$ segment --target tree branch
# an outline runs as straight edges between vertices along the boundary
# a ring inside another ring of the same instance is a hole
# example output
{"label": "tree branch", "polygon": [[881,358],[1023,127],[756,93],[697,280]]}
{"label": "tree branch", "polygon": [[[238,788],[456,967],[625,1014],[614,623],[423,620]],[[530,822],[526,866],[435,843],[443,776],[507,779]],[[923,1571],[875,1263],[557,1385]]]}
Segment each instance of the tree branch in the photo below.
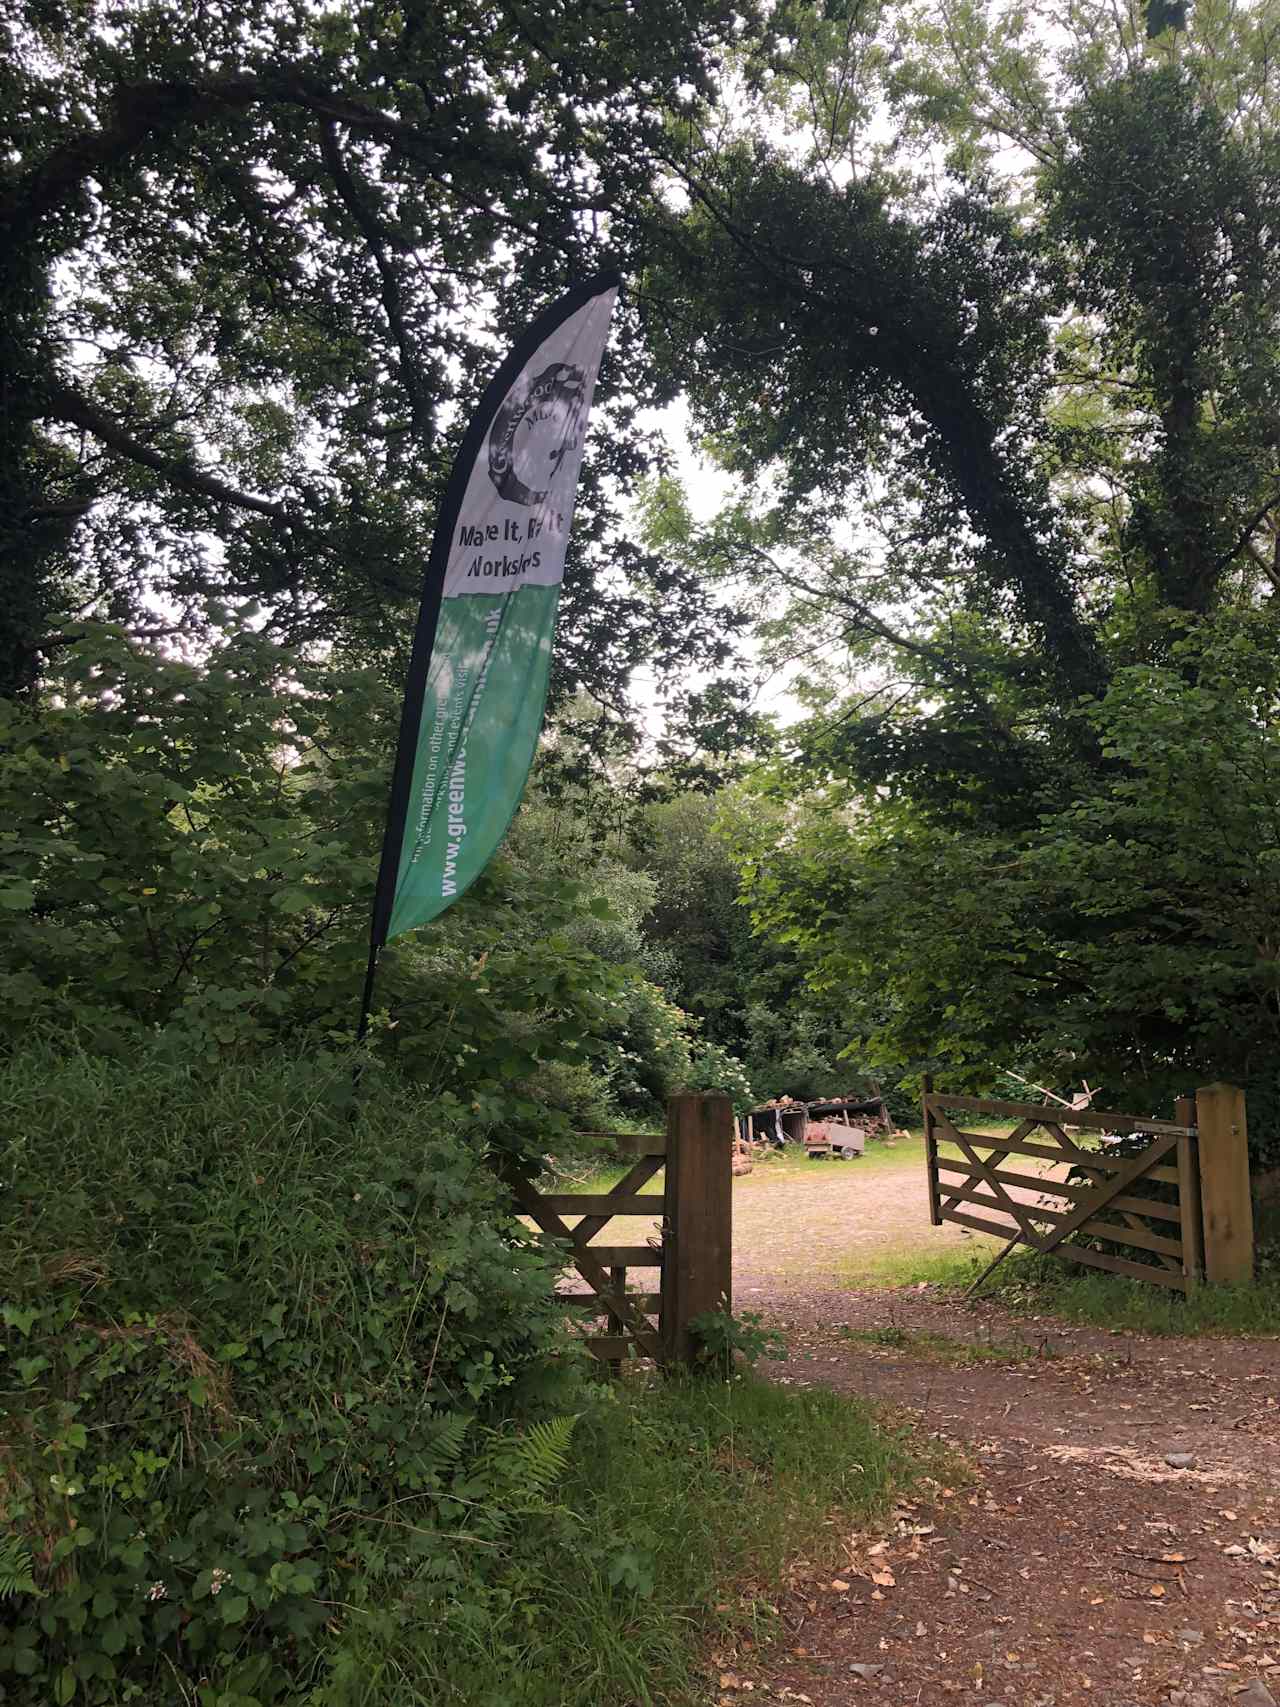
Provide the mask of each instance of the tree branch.
{"label": "tree branch", "polygon": [[747,548],[765,563],[783,583],[803,593],[819,604],[834,603],[851,613],[866,630],[896,648],[920,657],[933,664],[940,672],[966,687],[973,687],[967,673],[943,652],[923,642],[900,634],[891,629],[863,602],[843,593],[837,588],[817,588],[782,566],[772,554],[753,542],[747,541]]}
{"label": "tree branch", "polygon": [[185,458],[164,455],[136,438],[117,420],[88,397],[63,384],[52,382],[44,384],[41,417],[81,428],[119,454],[162,475],[170,484],[191,493],[277,520],[288,520],[288,512],[283,505],[239,491]]}
{"label": "tree branch", "polygon": [[[394,148],[438,176],[450,164],[450,150],[435,142],[423,128],[303,76],[278,74],[234,74],[201,82],[183,79],[122,85],[103,125],[68,136],[36,165],[18,176],[0,199],[0,227],[13,245],[26,241],[43,218],[79,194],[88,179],[105,179],[127,167],[146,145],[162,141],[180,129],[217,115],[242,111],[258,103],[300,107]],[[472,137],[467,148],[468,163],[482,161],[506,170],[521,165],[509,149],[486,147]],[[463,195],[451,184],[451,193],[507,224],[526,232],[531,228]]]}
{"label": "tree branch", "polygon": [[340,198],[363,235],[377,267],[381,283],[381,298],[388,325],[397,348],[399,374],[410,408],[415,435],[425,442],[432,435],[432,411],[421,386],[416,352],[403,316],[403,300],[399,277],[388,256],[378,220],[362,199],[357,185],[342,156],[335,120],[325,116],[320,123],[321,152]]}
{"label": "tree branch", "polygon": [[[801,323],[792,336],[812,343],[819,328],[823,343],[833,347],[832,326],[856,365],[876,370],[902,388],[937,437],[935,468],[964,506],[975,529],[984,535],[1026,621],[1040,630],[1055,669],[1075,693],[1094,688],[1106,673],[1096,640],[1075,606],[1066,553],[1040,538],[1049,516],[1037,517],[1017,491],[996,440],[995,429],[974,392],[970,377],[943,352],[934,363],[922,359],[933,309],[900,255],[889,263],[872,251],[860,268],[831,252],[795,257],[765,235],[763,241],[726,210],[717,194],[674,158],[665,161],[735,249],[762,270],[779,291],[816,312],[818,325]],[[822,271],[857,277],[861,300],[826,292],[812,282]],[[901,222],[885,221],[884,230],[902,232]]]}
{"label": "tree branch", "polygon": [[256,78],[225,78],[204,88],[185,80],[131,84],[120,88],[105,124],[67,137],[37,164],[18,176],[0,202],[0,216],[12,244],[25,241],[43,218],[78,194],[87,180],[107,177],[127,164],[147,142],[161,138],[216,111],[241,109],[260,97],[261,85]]}
{"label": "tree branch", "polygon": [[[1255,529],[1280,502],[1280,492],[1274,494],[1250,516],[1239,533],[1234,544],[1214,564],[1213,576],[1215,580],[1230,564],[1241,550],[1247,546]],[[1274,580],[1271,570],[1267,569],[1267,574]]]}

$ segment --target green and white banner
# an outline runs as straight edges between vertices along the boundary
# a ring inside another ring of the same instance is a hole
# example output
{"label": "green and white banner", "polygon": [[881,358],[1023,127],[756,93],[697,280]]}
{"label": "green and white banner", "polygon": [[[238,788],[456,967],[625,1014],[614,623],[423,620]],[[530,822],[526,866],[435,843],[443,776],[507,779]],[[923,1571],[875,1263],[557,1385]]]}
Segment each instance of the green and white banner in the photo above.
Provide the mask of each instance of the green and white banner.
{"label": "green and white banner", "polygon": [[409,674],[374,919],[373,948],[441,913],[475,881],[502,840],[520,801],[541,730],[560,590],[590,408],[619,282],[612,274],[573,290],[534,322],[493,378],[455,462],[432,549]]}

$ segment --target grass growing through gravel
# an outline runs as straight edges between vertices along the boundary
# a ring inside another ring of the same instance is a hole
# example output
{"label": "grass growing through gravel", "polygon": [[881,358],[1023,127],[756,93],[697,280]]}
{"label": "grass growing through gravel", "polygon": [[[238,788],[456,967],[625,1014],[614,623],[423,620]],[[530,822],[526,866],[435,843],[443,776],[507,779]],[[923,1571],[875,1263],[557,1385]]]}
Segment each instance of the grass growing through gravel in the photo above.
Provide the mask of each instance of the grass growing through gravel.
{"label": "grass growing through gravel", "polygon": [[837,1265],[835,1271],[839,1285],[853,1289],[888,1289],[913,1286],[939,1286],[951,1290],[967,1288],[1001,1247],[1001,1241],[976,1235],[962,1245],[939,1248],[932,1240],[933,1230],[926,1221],[920,1233],[921,1243],[856,1252]]}
{"label": "grass growing through gravel", "polygon": [[1031,1354],[1031,1346],[991,1340],[974,1343],[955,1340],[943,1334],[891,1325],[873,1329],[857,1330],[846,1327],[840,1329],[840,1338],[891,1350],[900,1350],[931,1361],[957,1366],[969,1366],[987,1363],[1008,1363],[1022,1360]]}
{"label": "grass growing through gravel", "polygon": [[375,1623],[354,1639],[352,1671],[364,1680],[350,1707],[419,1707],[447,1701],[490,1707],[670,1707],[706,1698],[701,1670],[712,1638],[733,1633],[765,1637],[774,1621],[773,1601],[785,1563],[799,1552],[811,1557],[835,1531],[824,1523],[836,1511],[855,1525],[881,1518],[918,1469],[906,1444],[845,1395],[777,1387],[746,1375],[731,1383],[626,1381],[578,1423],[570,1469],[557,1494],[570,1526],[532,1526],[508,1564],[508,1616],[476,1625],[462,1638],[413,1621],[411,1592],[400,1617]]}

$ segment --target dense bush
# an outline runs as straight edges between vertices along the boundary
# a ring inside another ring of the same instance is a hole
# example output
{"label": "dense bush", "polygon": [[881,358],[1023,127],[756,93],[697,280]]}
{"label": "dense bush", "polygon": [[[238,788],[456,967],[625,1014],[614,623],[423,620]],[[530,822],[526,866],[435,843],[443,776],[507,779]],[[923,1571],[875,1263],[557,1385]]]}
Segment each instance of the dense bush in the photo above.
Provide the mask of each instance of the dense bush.
{"label": "dense bush", "polygon": [[736,821],[738,853],[758,924],[797,945],[818,998],[842,1003],[862,1059],[931,1065],[939,1082],[954,1090],[986,1090],[1010,1063],[1045,1083],[1095,1086],[1103,1106],[1143,1113],[1168,1109],[1175,1096],[1217,1080],[1239,1083],[1249,1093],[1249,1151],[1259,1170],[1280,1164],[1280,966],[1272,934],[1280,900],[1280,665],[1264,618],[1230,611],[1184,636],[1164,623],[1169,662],[1118,669],[1105,695],[1081,710],[1078,723],[1107,761],[1090,780],[1047,802],[1033,823],[1019,831],[946,820],[891,794],[855,811],[856,790],[838,784],[796,806],[797,826],[783,836],[745,815]]}
{"label": "dense bush", "polygon": [[[51,673],[45,704],[0,703],[0,1046],[18,1046],[34,1027],[73,1024],[99,1053],[126,1053],[158,1039],[174,1059],[239,1060],[301,1037],[350,1035],[365,962],[378,830],[384,811],[395,702],[374,671],[307,661],[227,619],[201,663],[155,658],[107,625],[89,626]],[[518,818],[504,854],[442,919],[387,946],[378,978],[374,1046],[409,1076],[456,1096],[513,1151],[567,1153],[572,1130],[633,1126],[675,1089],[723,1088],[748,1097],[741,1067],[721,1051],[705,1052],[695,1022],[661,995],[641,926],[655,885],[604,856],[584,833],[559,834],[556,814],[534,797]]]}
{"label": "dense bush", "polygon": [[154,1026],[167,1026],[182,1056],[267,1043],[285,1031],[328,1021],[357,988],[385,780],[389,696],[373,672],[307,664],[250,632],[227,627],[198,666],[178,659],[157,660],[111,628],[89,626],[51,675],[46,704],[0,703],[0,1040],[19,1042],[34,1023],[75,1024],[101,1048],[132,1044]]}
{"label": "dense bush", "polygon": [[413,1576],[420,1601],[454,1617],[486,1617],[485,1549],[562,1464],[580,1363],[563,1338],[545,1260],[505,1209],[494,1175],[438,1108],[409,1087],[370,1069],[353,1119],[349,1065],[333,1058],[270,1069],[229,1068],[213,1079],[146,1054],[130,1064],[32,1049],[0,1067],[4,1224],[0,1276],[5,1414],[0,1426],[0,1504],[9,1539],[0,1570],[16,1593],[0,1603],[0,1680],[10,1702],[200,1702],[203,1707],[249,1707],[323,1687],[336,1627]]}

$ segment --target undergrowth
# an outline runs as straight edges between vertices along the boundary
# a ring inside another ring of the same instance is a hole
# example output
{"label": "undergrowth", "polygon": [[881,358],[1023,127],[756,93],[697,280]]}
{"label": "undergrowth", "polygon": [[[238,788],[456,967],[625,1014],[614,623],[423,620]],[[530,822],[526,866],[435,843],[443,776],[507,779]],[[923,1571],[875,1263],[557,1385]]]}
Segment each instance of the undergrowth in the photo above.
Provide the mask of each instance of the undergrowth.
{"label": "undergrowth", "polygon": [[764,1622],[787,1555],[818,1547],[833,1509],[862,1522],[883,1508],[913,1470],[908,1449],[849,1399],[737,1379],[600,1384],[597,1365],[570,1341],[552,1292],[557,1268],[516,1217],[458,1110],[385,1073],[368,1071],[354,1119],[349,1061],[322,1056],[204,1071],[149,1054],[110,1062],[67,1047],[0,1059],[0,1697],[14,1707],[435,1707],[652,1707],[692,1700],[708,1634]]}
{"label": "undergrowth", "polygon": [[836,1511],[855,1525],[883,1514],[915,1470],[907,1442],[885,1432],[862,1405],[834,1392],[779,1388],[744,1375],[733,1381],[624,1382],[598,1402],[577,1426],[556,1519],[545,1518],[511,1543],[502,1580],[511,1596],[507,1616],[460,1631],[425,1620],[412,1589],[379,1618],[351,1624],[344,1647],[342,1707],[431,1707],[447,1702],[499,1707],[646,1707],[700,1699],[700,1665],[710,1636],[738,1633],[764,1639],[773,1625],[782,1569],[789,1558],[839,1532],[824,1523]]}
{"label": "undergrowth", "polygon": [[0,1517],[33,1584],[0,1604],[0,1686],[8,1703],[199,1703],[199,1707],[261,1707],[325,1688],[334,1626],[430,1578],[439,1606],[479,1619],[506,1605],[482,1567],[513,1527],[536,1518],[566,1457],[586,1356],[569,1348],[552,1291],[553,1267],[510,1212],[494,1174],[460,1136],[455,1115],[394,1078],[367,1072],[358,1119],[352,1120],[350,1062],[325,1057],[199,1073],[158,1057],[112,1060],[40,1050],[0,1063],[0,1386]]}

